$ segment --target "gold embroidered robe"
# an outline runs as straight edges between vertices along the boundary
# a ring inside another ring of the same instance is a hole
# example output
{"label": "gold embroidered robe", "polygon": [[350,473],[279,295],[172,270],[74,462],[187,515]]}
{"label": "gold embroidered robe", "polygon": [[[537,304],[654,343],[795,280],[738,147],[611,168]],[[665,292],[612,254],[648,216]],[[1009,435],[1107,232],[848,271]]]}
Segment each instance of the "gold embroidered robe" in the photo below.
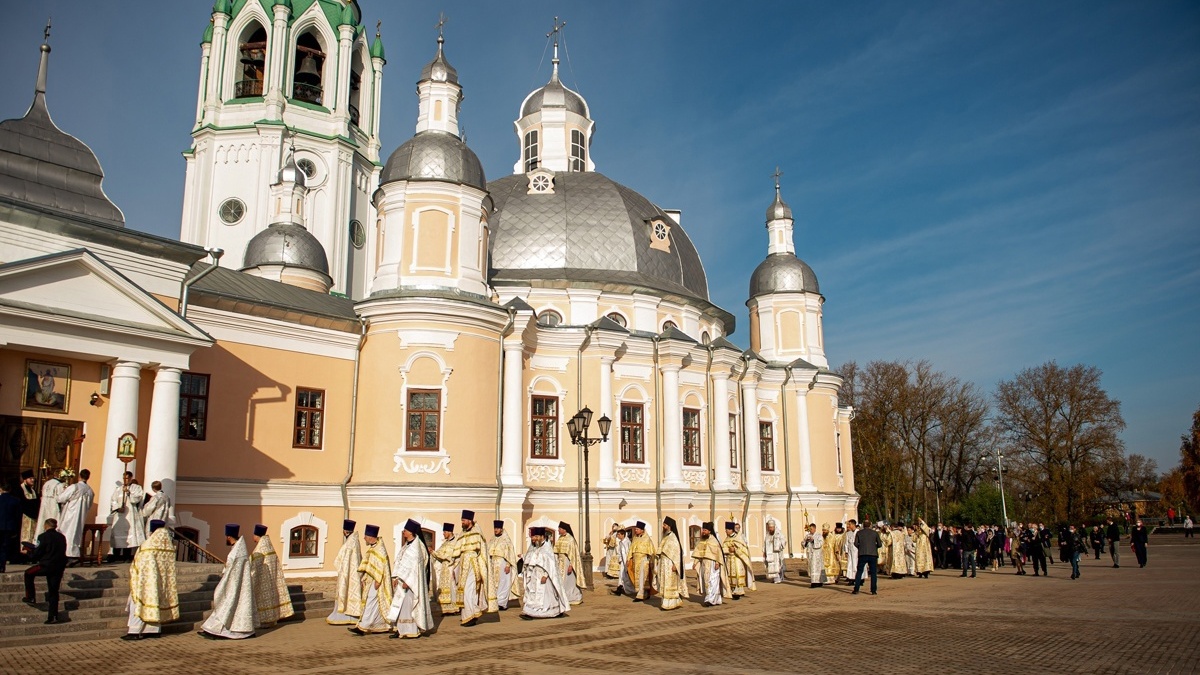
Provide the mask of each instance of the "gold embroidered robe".
{"label": "gold embroidered robe", "polygon": [[144,622],[159,625],[179,619],[179,606],[175,565],[176,549],[168,529],[160,528],[141,544],[130,567],[130,595],[136,616]]}
{"label": "gold embroidered robe", "polygon": [[294,614],[289,592],[280,567],[280,563],[269,536],[263,536],[259,540],[251,557],[251,579],[254,590],[255,604],[259,625],[269,626]]}
{"label": "gold embroidered robe", "polygon": [[749,590],[757,590],[752,569],[749,549],[746,543],[736,535],[725,539],[722,543],[722,548],[725,557],[726,575],[729,581],[729,588],[731,595],[743,595]]}

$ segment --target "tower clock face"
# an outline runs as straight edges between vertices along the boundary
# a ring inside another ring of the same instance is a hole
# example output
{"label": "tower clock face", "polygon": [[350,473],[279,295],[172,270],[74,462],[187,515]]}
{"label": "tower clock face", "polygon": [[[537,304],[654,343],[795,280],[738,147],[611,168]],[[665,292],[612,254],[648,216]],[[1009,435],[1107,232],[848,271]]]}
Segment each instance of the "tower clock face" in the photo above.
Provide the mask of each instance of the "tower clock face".
{"label": "tower clock face", "polygon": [[218,211],[220,219],[227,224],[232,225],[241,221],[245,214],[245,204],[240,200],[235,198],[231,198],[225,200],[220,206]]}

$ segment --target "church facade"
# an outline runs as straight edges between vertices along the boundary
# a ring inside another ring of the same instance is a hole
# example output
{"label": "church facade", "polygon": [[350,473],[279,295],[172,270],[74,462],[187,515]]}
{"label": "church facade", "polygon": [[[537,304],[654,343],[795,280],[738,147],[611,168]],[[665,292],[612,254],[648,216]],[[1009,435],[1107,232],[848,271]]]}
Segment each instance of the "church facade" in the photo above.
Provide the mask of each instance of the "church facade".
{"label": "church facade", "polygon": [[[765,215],[766,257],[749,276],[747,346],[734,344],[735,316],[710,302],[703,262],[681,224],[684,218],[597,171],[590,152],[594,125],[586,100],[558,80],[557,42],[551,80],[519,101],[513,174],[490,181],[458,129],[463,88],[439,35],[433,60],[418,70],[415,134],[385,157],[379,137],[380,96],[386,59],[381,37],[368,35],[358,3],[341,0],[217,0],[202,42],[196,114],[186,158],[180,241],[136,232],[102,191],[100,162],[84,144],[53,126],[45,101],[49,47],[44,45],[33,105],[24,117],[0,123],[0,408],[5,478],[31,468],[42,482],[63,467],[91,469],[101,524],[123,469],[146,485],[158,479],[175,499],[175,528],[217,552],[223,523],[268,523],[287,571],[303,575],[331,571],[342,517],[378,524],[395,539],[409,516],[436,532],[466,507],[518,530],[588,517],[596,564],[610,526],[672,517],[694,535],[703,521],[738,521],[760,558],[765,520],[775,519],[798,555],[804,525],[856,518],[850,409],[838,403],[841,378],[828,369],[817,275],[794,253],[793,216],[778,187]],[[592,413],[587,448],[574,443],[567,424],[585,407]],[[601,417],[612,423],[601,439]]]}

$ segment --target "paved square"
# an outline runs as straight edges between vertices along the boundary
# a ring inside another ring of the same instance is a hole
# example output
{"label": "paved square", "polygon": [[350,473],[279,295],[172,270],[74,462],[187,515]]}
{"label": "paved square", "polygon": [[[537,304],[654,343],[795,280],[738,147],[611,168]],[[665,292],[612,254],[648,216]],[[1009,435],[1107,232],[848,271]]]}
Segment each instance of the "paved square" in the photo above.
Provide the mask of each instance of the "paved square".
{"label": "paved square", "polygon": [[791,572],[784,585],[763,584],[746,599],[706,610],[695,601],[672,613],[601,592],[589,593],[566,620],[518,621],[516,607],[466,630],[451,617],[431,638],[392,641],[382,636],[355,637],[318,619],[284,624],[245,642],[209,642],[191,633],[132,643],[110,640],[0,650],[0,672],[44,675],[95,672],[158,675],[182,673],[348,673],[362,670],[482,675],[578,672],[717,673],[987,672],[1174,673],[1200,672],[1200,542],[1167,535],[1152,538],[1148,568],[1140,569],[1125,547],[1122,569],[1112,569],[1107,557],[1083,560],[1081,580],[1071,582],[1067,564],[1051,565],[1050,578],[1016,577],[1008,567],[969,580],[939,569],[928,579],[880,580],[880,595],[850,596],[847,586],[810,589]]}

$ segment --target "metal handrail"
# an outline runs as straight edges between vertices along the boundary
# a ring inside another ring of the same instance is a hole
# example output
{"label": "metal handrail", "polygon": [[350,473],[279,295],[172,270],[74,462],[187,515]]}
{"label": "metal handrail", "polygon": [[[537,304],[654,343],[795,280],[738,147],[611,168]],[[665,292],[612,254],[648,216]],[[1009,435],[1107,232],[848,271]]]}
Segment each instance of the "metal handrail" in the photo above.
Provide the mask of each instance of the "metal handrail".
{"label": "metal handrail", "polygon": [[322,101],[323,89],[319,86],[296,82],[293,86],[293,98],[297,100],[318,105],[322,105]]}
{"label": "metal handrail", "polygon": [[209,564],[219,564],[224,565],[225,561],[192,541],[173,528],[168,527],[174,536],[176,544],[176,561]]}
{"label": "metal handrail", "polygon": [[263,95],[263,81],[260,79],[244,79],[236,82],[235,87],[235,98],[243,98],[259,96]]}

